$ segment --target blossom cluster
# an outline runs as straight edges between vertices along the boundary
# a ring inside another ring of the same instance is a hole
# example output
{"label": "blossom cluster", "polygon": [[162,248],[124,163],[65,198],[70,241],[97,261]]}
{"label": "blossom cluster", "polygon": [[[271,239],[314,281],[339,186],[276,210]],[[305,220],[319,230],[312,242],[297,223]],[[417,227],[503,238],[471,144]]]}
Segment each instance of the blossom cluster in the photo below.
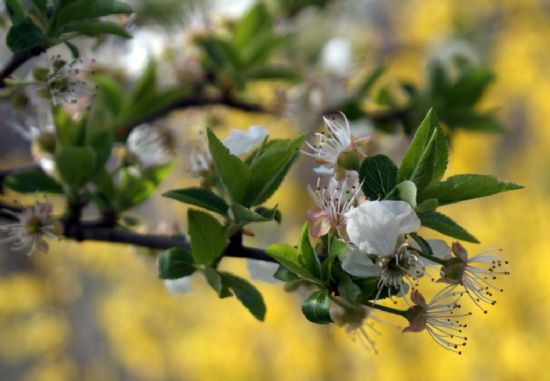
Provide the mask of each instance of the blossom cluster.
{"label": "blossom cluster", "polygon": [[[334,322],[347,326],[348,331],[359,331],[363,341],[374,348],[372,339],[368,336],[366,328],[372,327],[372,311],[378,309],[404,316],[410,322],[403,332],[414,332],[427,331],[435,342],[447,349],[460,354],[467,339],[462,332],[466,325],[461,319],[472,314],[459,312],[462,298],[465,297],[486,314],[487,306],[495,304],[494,292],[503,291],[494,284],[498,276],[510,274],[504,267],[508,263],[495,254],[499,249],[486,250],[470,258],[465,248],[458,241],[448,245],[444,240],[425,240],[417,234],[422,224],[416,210],[416,200],[409,197],[391,197],[372,199],[363,194],[365,175],[341,164],[348,162],[344,158],[352,156],[359,157],[365,156],[364,146],[357,144],[358,140],[353,137],[348,121],[344,118],[341,124],[325,118],[327,132],[316,134],[319,144],[309,144],[304,154],[311,156],[323,167],[319,172],[332,174],[324,187],[320,177],[315,188],[311,191],[316,207],[308,213],[311,237],[337,239],[345,244],[338,257],[342,270],[355,280],[372,279],[376,282],[375,292],[360,304],[353,305],[337,292],[333,292],[332,303],[336,303],[332,313]],[[420,292],[421,278],[429,278],[444,286],[428,303]],[[396,305],[401,298],[409,309],[399,310],[384,306],[383,299],[389,299]],[[412,193],[416,195],[416,184],[408,182],[414,189]]]}

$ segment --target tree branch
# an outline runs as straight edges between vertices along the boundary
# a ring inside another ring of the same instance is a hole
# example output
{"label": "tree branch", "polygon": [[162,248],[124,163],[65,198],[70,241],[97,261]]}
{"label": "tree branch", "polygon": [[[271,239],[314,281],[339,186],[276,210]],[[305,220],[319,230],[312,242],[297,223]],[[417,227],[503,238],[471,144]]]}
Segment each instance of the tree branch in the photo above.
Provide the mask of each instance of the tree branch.
{"label": "tree branch", "polygon": [[35,47],[30,49],[15,53],[0,72],[0,88],[5,87],[5,79],[9,76],[22,65],[31,58],[37,56],[46,51],[46,49],[42,47]]}
{"label": "tree branch", "polygon": [[[138,233],[118,227],[110,227],[101,222],[85,222],[77,223],[73,221],[65,220],[64,226],[63,237],[80,242],[88,241],[105,242],[127,244],[159,250],[163,250],[175,247],[183,248],[188,250],[192,249],[190,243],[182,236],[177,236],[154,234],[144,234]],[[238,239],[231,239],[222,256],[226,257],[245,258],[270,262],[277,262],[267,254],[263,250],[242,245],[242,241]],[[12,206],[0,202],[0,218],[10,220],[14,220],[14,216],[7,211],[18,213],[23,209]]]}

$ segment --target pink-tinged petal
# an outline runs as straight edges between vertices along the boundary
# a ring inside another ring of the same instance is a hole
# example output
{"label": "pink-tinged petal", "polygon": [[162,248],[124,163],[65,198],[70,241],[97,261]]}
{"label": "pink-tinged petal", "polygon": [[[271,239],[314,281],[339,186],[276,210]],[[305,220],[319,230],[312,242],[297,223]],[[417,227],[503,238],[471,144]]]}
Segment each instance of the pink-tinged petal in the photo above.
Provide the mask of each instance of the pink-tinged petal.
{"label": "pink-tinged petal", "polygon": [[455,256],[459,258],[465,262],[468,260],[468,254],[466,249],[458,242],[454,242],[452,245],[452,251],[455,255]]}
{"label": "pink-tinged petal", "polygon": [[307,214],[307,219],[310,223],[310,231],[311,235],[315,238],[319,238],[325,235],[330,231],[331,227],[330,220],[327,214],[321,210],[317,212],[311,212]]}
{"label": "pink-tinged petal", "polygon": [[49,245],[48,244],[44,239],[41,238],[37,240],[36,247],[39,251],[46,253],[47,253],[49,249]]}
{"label": "pink-tinged petal", "polygon": [[422,307],[427,308],[427,304],[425,299],[418,289],[414,289],[411,294],[411,300],[417,305]]}

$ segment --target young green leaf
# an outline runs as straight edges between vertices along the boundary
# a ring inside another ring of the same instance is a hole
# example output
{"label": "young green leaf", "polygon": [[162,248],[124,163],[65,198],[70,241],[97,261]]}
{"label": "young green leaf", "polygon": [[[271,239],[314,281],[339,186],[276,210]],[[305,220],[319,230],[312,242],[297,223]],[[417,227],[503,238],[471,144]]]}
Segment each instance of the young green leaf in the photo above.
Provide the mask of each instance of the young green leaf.
{"label": "young green leaf", "polygon": [[40,192],[49,193],[64,193],[61,185],[40,170],[33,170],[29,171],[23,172],[8,176],[3,183],[4,186],[15,191],[23,194]]}
{"label": "young green leaf", "polygon": [[12,26],[9,31],[6,38],[6,43],[12,52],[16,53],[25,50],[41,46],[45,43],[46,37],[39,27],[37,27],[30,19],[26,19]]}
{"label": "young green leaf", "polygon": [[89,147],[64,147],[59,149],[55,156],[56,167],[64,181],[68,184],[74,186],[82,186],[93,176],[93,172],[96,166],[96,155],[93,149]]}
{"label": "young green leaf", "polygon": [[227,216],[229,206],[227,204],[223,199],[212,192],[203,188],[187,188],[174,190],[163,193],[162,196],[206,209],[219,214],[223,216]]}
{"label": "young green leaf", "polygon": [[320,262],[311,244],[309,237],[309,225],[306,221],[302,228],[301,236],[298,248],[298,260],[302,267],[304,268],[317,279],[320,277],[321,267]]}
{"label": "young green leaf", "polygon": [[445,205],[476,198],[484,197],[495,194],[507,191],[522,189],[522,186],[511,182],[501,181],[494,176],[487,175],[465,174],[450,177],[444,181],[433,182],[421,192],[421,199],[425,200],[433,198],[437,199],[440,205]]}
{"label": "young green leaf", "polygon": [[355,305],[360,303],[362,295],[360,287],[354,283],[349,275],[342,270],[339,274],[339,278],[338,289],[341,294],[351,303]]}
{"label": "young green leaf", "polygon": [[298,281],[301,279],[298,275],[291,271],[283,265],[279,265],[278,269],[276,271],[273,275],[274,278],[284,282],[289,282]]}
{"label": "young green leaf", "polygon": [[397,167],[390,158],[384,155],[375,155],[377,156],[367,157],[363,162],[360,169],[359,174],[362,184],[362,189],[366,197],[367,197],[371,200],[383,199],[390,194],[396,185],[397,171],[398,171]]}
{"label": "young green leaf", "polygon": [[319,283],[315,276],[306,268],[302,264],[299,260],[299,256],[296,248],[286,244],[275,244],[270,246],[266,250],[266,254],[267,254],[275,259],[281,264],[287,268],[301,277],[316,283]]}
{"label": "young green leaf", "polygon": [[193,262],[193,258],[187,250],[180,248],[172,248],[161,253],[158,260],[159,278],[164,279],[175,279],[191,275],[196,270]]}
{"label": "young green leaf", "polygon": [[430,109],[428,113],[420,125],[413,139],[404,156],[399,169],[397,182],[401,182],[408,179],[413,181],[417,184],[418,188],[422,188],[432,180],[440,179],[444,174],[447,167],[448,159],[448,144],[443,132],[439,127],[439,122],[434,112]]}
{"label": "young green leaf", "polygon": [[222,272],[221,274],[223,282],[252,314],[257,320],[262,321],[265,319],[266,307],[261,293],[251,284],[247,281],[230,273]]}
{"label": "young green leaf", "polygon": [[217,294],[219,298],[224,298],[231,297],[232,294],[227,285],[224,281],[221,274],[212,268],[206,268],[203,272],[208,283]]}
{"label": "young green leaf", "polygon": [[62,28],[61,33],[74,32],[78,32],[84,35],[95,37],[95,36],[106,35],[115,35],[124,38],[128,39],[133,36],[124,28],[117,24],[108,22],[90,21],[81,21],[74,23],[70,23]]}
{"label": "young green leaf", "polygon": [[59,8],[54,21],[55,28],[58,28],[70,23],[82,20],[96,19],[100,17],[116,14],[131,14],[133,11],[129,5],[123,2],[116,0],[74,0],[76,1],[66,2],[68,4]]}
{"label": "young green leaf", "polygon": [[278,144],[269,146],[265,148],[259,157],[253,161],[249,169],[251,176],[246,205],[252,206],[261,204],[268,200],[279,187],[291,166],[299,154],[298,150],[305,136],[300,136],[299,138],[282,142]]}
{"label": "young green leaf", "polygon": [[397,187],[400,199],[409,203],[411,207],[416,208],[417,204],[417,189],[415,183],[409,180],[407,180],[397,185]]}
{"label": "young green leaf", "polygon": [[192,246],[192,254],[197,264],[210,265],[217,259],[224,249],[227,243],[227,239],[224,227],[211,215],[201,211],[190,209],[188,212],[188,228]]}
{"label": "young green leaf", "polygon": [[257,213],[242,205],[235,203],[231,207],[233,214],[234,221],[238,224],[246,224],[256,222],[263,222],[268,221],[271,219]]}
{"label": "young green leaf", "polygon": [[329,298],[327,290],[322,290],[313,293],[303,302],[302,307],[302,311],[306,318],[310,321],[314,323],[321,324],[328,324],[332,322],[329,310]]}
{"label": "young green leaf", "polygon": [[443,234],[448,236],[469,242],[476,243],[481,242],[466,230],[450,218],[438,212],[434,211],[426,213],[418,214],[423,226],[430,228]]}
{"label": "young green leaf", "polygon": [[233,201],[243,204],[250,181],[250,171],[242,161],[237,157],[230,154],[228,149],[223,144],[214,134],[210,129],[207,131],[208,139],[209,149],[213,159],[216,170],[218,175],[230,194]]}

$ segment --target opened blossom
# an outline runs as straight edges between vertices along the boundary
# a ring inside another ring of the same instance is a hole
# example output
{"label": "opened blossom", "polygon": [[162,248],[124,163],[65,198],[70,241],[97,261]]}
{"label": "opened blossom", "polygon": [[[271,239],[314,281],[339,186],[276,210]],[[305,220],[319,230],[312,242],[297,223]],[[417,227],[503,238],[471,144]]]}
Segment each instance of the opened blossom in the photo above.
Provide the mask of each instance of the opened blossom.
{"label": "opened blossom", "polygon": [[[394,294],[404,296],[410,286],[414,286],[419,278],[424,274],[423,264],[415,254],[410,250],[405,235],[418,229],[421,224],[410,204],[403,201],[366,201],[346,214],[347,225],[346,230],[350,243],[348,249],[341,254],[342,268],[350,274],[359,277],[380,276],[377,299],[381,296],[390,296]],[[385,287],[387,295],[381,294]]]}
{"label": "opened blossom", "polygon": [[351,133],[350,125],[346,117],[342,113],[343,123],[339,122],[334,119],[323,117],[326,129],[323,133],[314,133],[318,141],[317,144],[306,143],[310,151],[303,151],[303,153],[314,158],[320,167],[315,168],[316,173],[331,174],[337,169],[346,170],[354,170],[358,169],[361,162],[366,156],[361,149],[368,141],[368,137],[357,139]]}
{"label": "opened blossom", "polygon": [[346,306],[339,304],[334,304],[329,310],[331,318],[337,325],[344,328],[346,332],[353,340],[357,340],[359,342],[365,347],[370,349],[377,353],[375,342],[371,337],[371,333],[378,333],[374,326],[374,322],[379,322],[379,319],[373,315],[374,310],[365,306]]}
{"label": "opened blossom", "polygon": [[321,178],[318,179],[314,192],[310,187],[309,190],[316,204],[316,208],[308,212],[307,218],[310,222],[310,232],[312,236],[318,238],[328,234],[331,230],[341,237],[346,237],[346,214],[363,201],[362,195],[357,172],[349,171],[347,177],[341,180],[332,177],[327,186],[321,186]]}
{"label": "opened blossom", "polygon": [[49,248],[46,238],[59,238],[61,234],[61,225],[51,216],[53,209],[52,204],[45,202],[38,202],[31,207],[25,208],[20,212],[16,213],[9,210],[4,210],[4,212],[14,217],[16,222],[6,224],[0,227],[0,243],[7,244],[10,249],[16,251],[21,251],[30,254],[36,250],[47,252]]}
{"label": "opened blossom", "polygon": [[447,257],[447,264],[441,268],[441,277],[437,282],[447,283],[451,289],[462,285],[466,294],[478,308],[487,313],[482,304],[494,305],[496,301],[493,297],[493,291],[502,292],[502,289],[496,287],[491,281],[496,280],[498,275],[510,275],[504,266],[509,263],[498,256],[490,253],[500,251],[499,249],[488,249],[470,258],[465,248],[460,243],[456,242],[452,244],[452,256]]}
{"label": "opened blossom", "polygon": [[461,318],[472,315],[469,313],[461,313],[457,311],[462,307],[458,302],[460,295],[447,289],[442,290],[428,303],[418,290],[416,289],[411,292],[411,300],[414,304],[403,314],[409,322],[409,326],[402,330],[405,332],[416,332],[427,331],[432,339],[439,345],[448,350],[461,354],[460,347],[466,345],[467,337],[463,335],[463,329],[468,326],[460,321]]}

